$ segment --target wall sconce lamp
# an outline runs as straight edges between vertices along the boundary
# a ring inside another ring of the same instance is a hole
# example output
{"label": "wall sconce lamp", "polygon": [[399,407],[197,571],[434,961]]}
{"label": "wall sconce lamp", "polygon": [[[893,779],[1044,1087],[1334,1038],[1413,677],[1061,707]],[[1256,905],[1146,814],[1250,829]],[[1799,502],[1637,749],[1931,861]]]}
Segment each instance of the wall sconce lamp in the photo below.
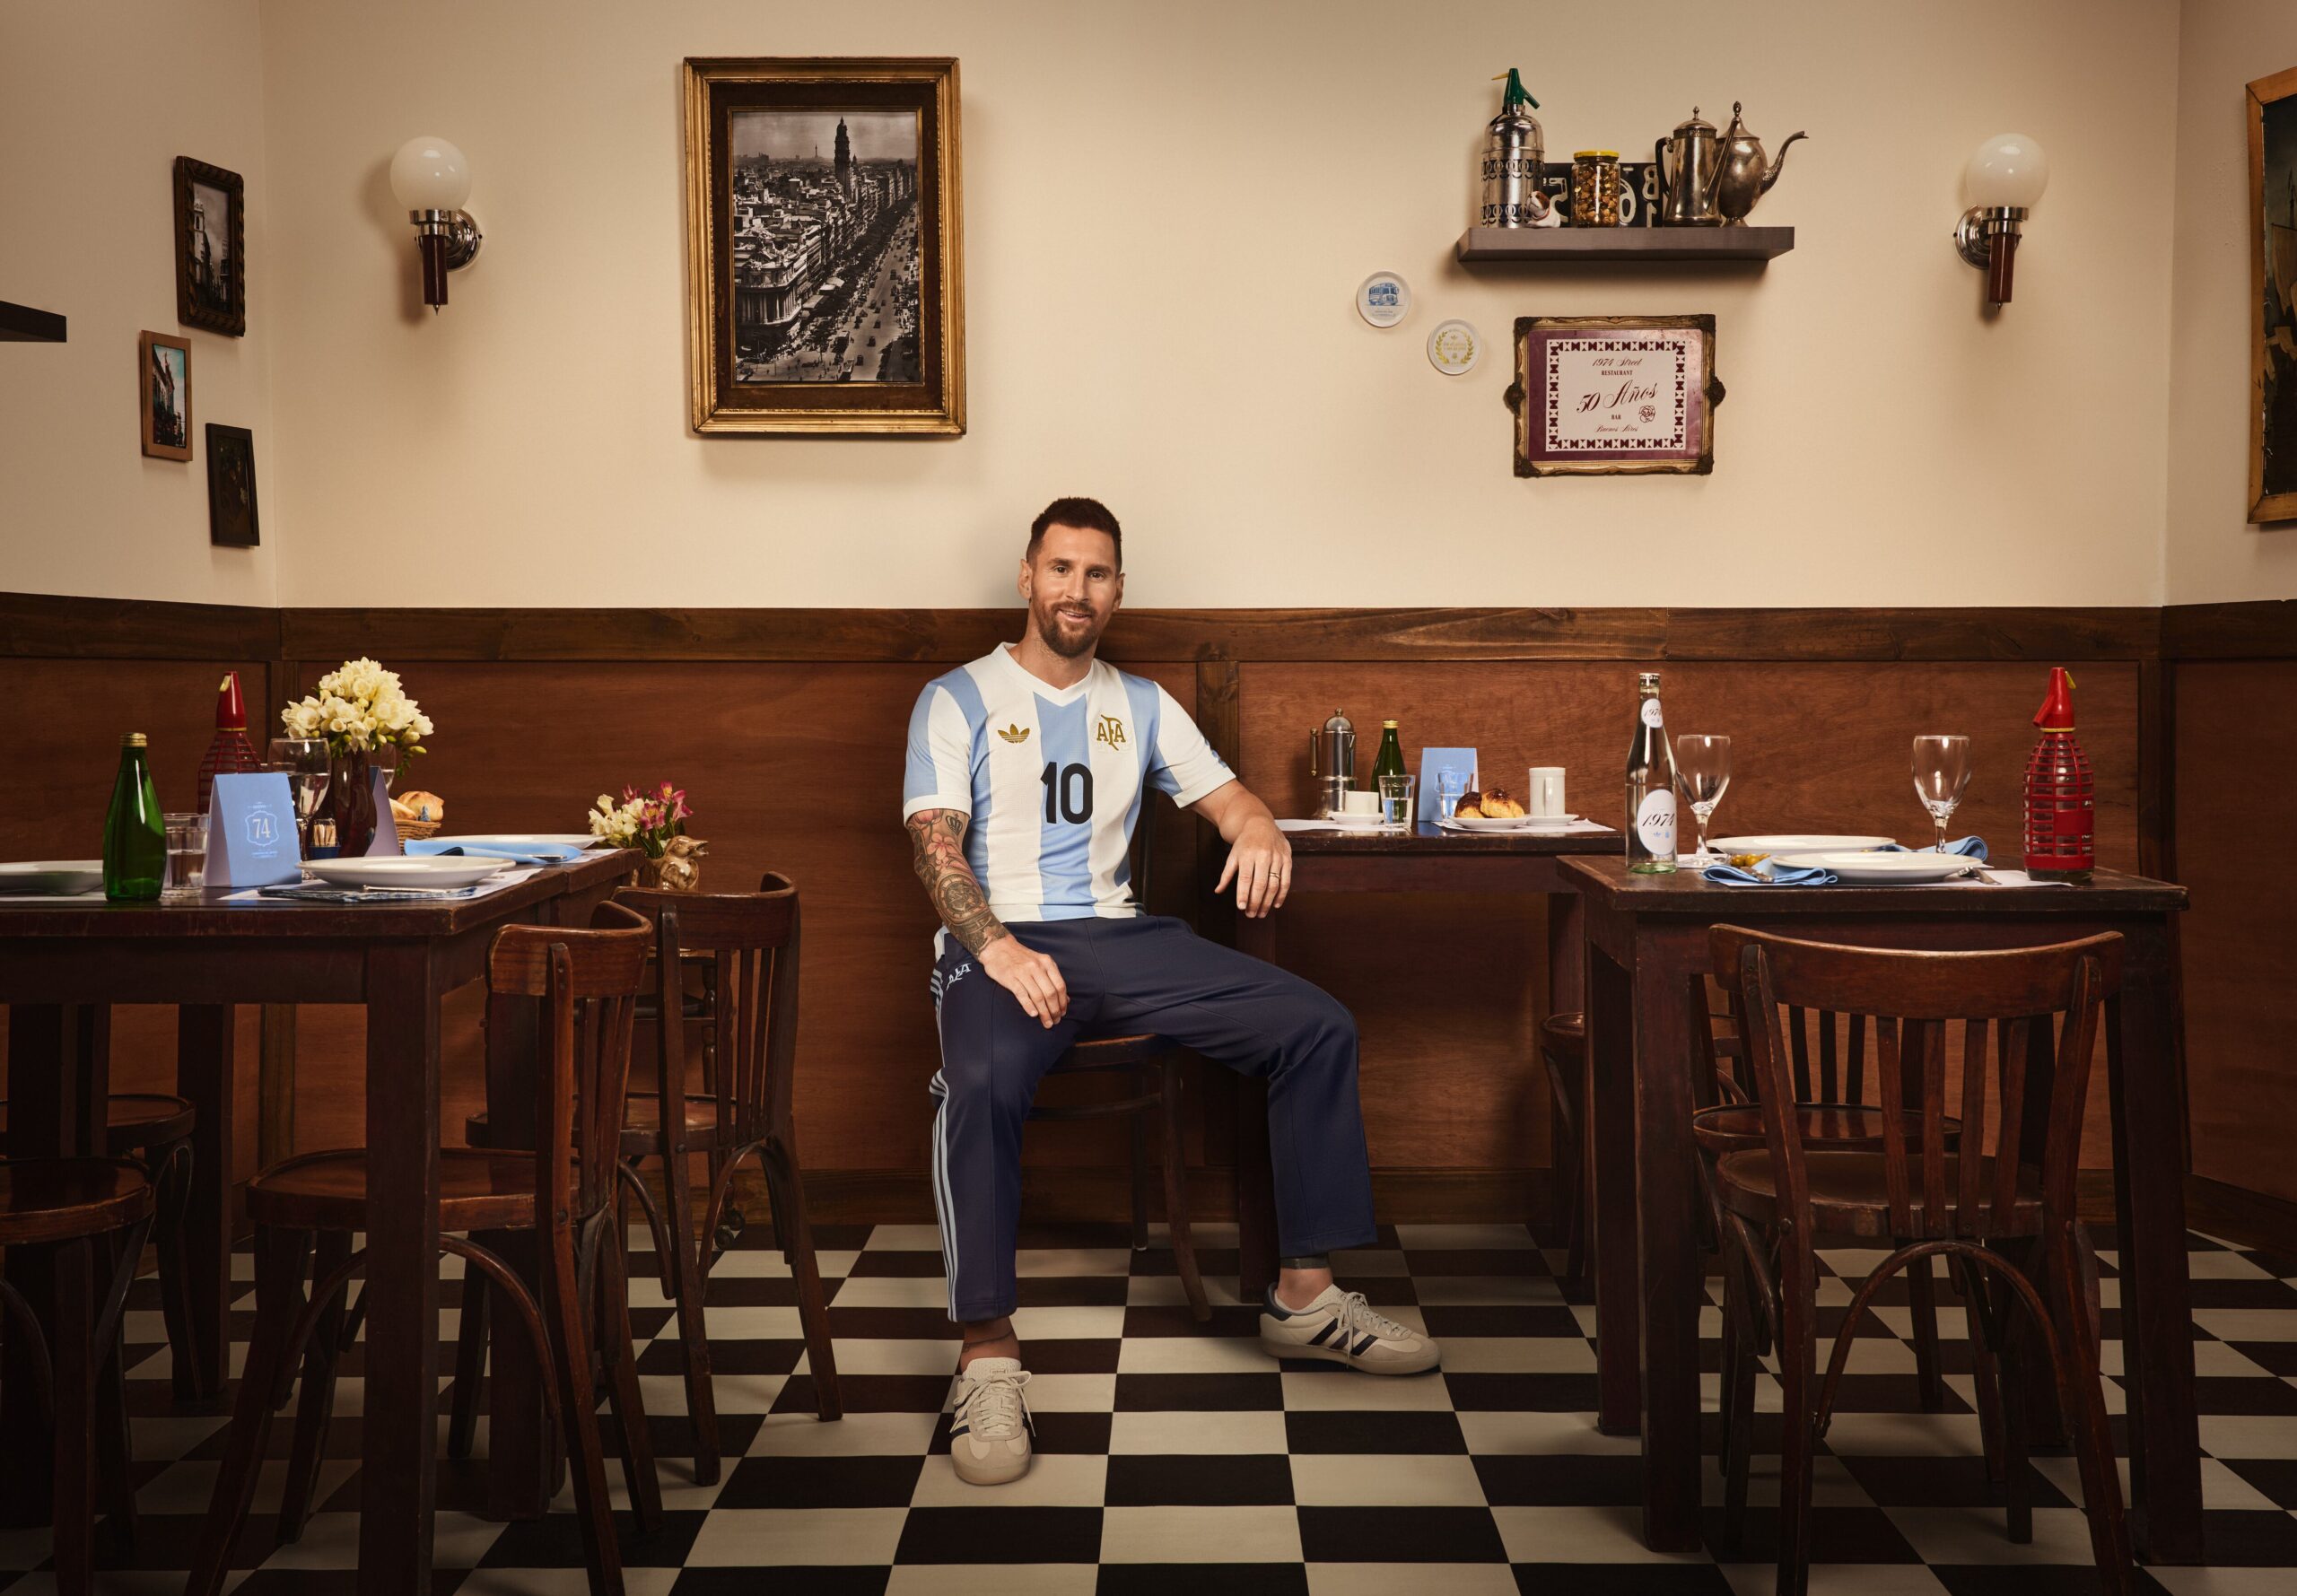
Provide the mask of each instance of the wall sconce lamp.
{"label": "wall sconce lamp", "polygon": [[393,193],[415,228],[422,266],[424,301],[435,310],[448,302],[447,273],[467,266],[478,253],[484,238],[475,220],[460,208],[469,195],[470,179],[465,156],[457,146],[441,138],[426,135],[407,140],[394,154],[389,175]]}
{"label": "wall sconce lamp", "polygon": [[2002,305],[2011,301],[2014,257],[2023,222],[2046,188],[2049,172],[2047,154],[2035,141],[2022,135],[2004,134],[1987,140],[1969,157],[1963,181],[1970,206],[1962,215],[1954,235],[1962,259],[1987,273],[1987,294],[1988,304]]}

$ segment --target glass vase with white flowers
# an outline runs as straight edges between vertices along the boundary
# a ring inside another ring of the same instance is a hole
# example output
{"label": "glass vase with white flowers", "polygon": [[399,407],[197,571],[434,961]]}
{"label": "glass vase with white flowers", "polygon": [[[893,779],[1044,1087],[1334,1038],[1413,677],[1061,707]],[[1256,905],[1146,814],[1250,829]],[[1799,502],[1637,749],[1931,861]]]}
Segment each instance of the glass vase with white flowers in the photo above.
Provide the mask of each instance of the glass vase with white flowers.
{"label": "glass vase with white flowers", "polygon": [[313,693],[286,706],[280,714],[283,726],[291,737],[325,739],[329,755],[329,781],[324,803],[336,825],[337,852],[345,857],[363,856],[371,845],[377,823],[372,769],[388,758],[390,775],[397,776],[413,755],[426,752],[422,742],[434,728],[415,701],[406,695],[399,676],[371,658],[359,657],[321,677]]}
{"label": "glass vase with white flowers", "polygon": [[685,792],[666,781],[645,792],[625,786],[619,802],[607,794],[600,794],[587,818],[591,834],[617,848],[632,850],[641,854],[640,885],[674,891],[693,891],[698,887],[698,860],[706,851],[706,843],[687,834],[686,822],[694,816]]}

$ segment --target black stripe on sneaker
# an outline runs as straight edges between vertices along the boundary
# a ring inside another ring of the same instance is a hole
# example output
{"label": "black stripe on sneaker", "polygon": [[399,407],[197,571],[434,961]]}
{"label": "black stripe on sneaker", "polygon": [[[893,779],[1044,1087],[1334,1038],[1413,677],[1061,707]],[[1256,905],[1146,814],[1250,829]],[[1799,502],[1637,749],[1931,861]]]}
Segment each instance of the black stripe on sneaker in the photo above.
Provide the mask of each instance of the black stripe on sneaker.
{"label": "black stripe on sneaker", "polygon": [[952,1439],[969,1434],[969,1426],[953,1426],[949,1433]]}
{"label": "black stripe on sneaker", "polygon": [[1352,1350],[1352,1356],[1360,1357],[1375,1345],[1377,1339],[1376,1336],[1367,1333],[1355,1346]]}
{"label": "black stripe on sneaker", "polygon": [[1340,1328],[1338,1321],[1334,1320],[1326,1322],[1315,1334],[1309,1344],[1313,1346],[1323,1346]]}

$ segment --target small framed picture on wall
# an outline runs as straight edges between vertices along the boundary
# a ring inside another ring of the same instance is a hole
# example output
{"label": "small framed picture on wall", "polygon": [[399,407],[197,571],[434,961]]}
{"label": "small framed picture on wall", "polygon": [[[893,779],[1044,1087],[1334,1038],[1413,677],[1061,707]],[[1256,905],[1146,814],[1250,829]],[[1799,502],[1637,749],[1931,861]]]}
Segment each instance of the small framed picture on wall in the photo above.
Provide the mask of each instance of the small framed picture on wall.
{"label": "small framed picture on wall", "polygon": [[232,336],[244,336],[246,330],[244,185],[239,173],[179,156],[174,161],[174,232],[179,321],[186,325]]}
{"label": "small framed picture on wall", "polygon": [[146,456],[184,461],[193,458],[189,347],[185,338],[145,331],[139,337],[139,396],[141,403],[142,452]]}
{"label": "small framed picture on wall", "polygon": [[249,548],[259,545],[255,467],[251,430],[210,423],[205,426],[212,544],[222,546]]}
{"label": "small framed picture on wall", "polygon": [[1515,415],[1515,468],[1516,475],[1709,474],[1714,465],[1713,412],[1725,392],[1715,374],[1715,318],[1710,315],[1646,317],[1524,317],[1515,323],[1517,379],[1505,397]]}

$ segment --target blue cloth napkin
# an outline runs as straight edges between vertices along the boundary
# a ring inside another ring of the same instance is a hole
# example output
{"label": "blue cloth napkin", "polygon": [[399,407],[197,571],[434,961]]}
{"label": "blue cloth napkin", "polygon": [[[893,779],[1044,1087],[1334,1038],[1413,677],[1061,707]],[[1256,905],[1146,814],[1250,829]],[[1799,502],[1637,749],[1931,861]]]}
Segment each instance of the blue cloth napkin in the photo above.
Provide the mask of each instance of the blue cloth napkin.
{"label": "blue cloth napkin", "polygon": [[1705,880],[1717,885],[1741,886],[1754,885],[1814,886],[1836,884],[1838,878],[1834,873],[1819,868],[1777,868],[1768,877],[1753,870],[1726,864],[1710,866],[1701,873]]}
{"label": "blue cloth napkin", "polygon": [[520,846],[486,842],[466,842],[450,838],[407,840],[404,844],[404,852],[410,856],[458,856],[498,858],[529,863],[548,864],[570,861],[581,856],[585,850],[571,844],[539,842]]}

